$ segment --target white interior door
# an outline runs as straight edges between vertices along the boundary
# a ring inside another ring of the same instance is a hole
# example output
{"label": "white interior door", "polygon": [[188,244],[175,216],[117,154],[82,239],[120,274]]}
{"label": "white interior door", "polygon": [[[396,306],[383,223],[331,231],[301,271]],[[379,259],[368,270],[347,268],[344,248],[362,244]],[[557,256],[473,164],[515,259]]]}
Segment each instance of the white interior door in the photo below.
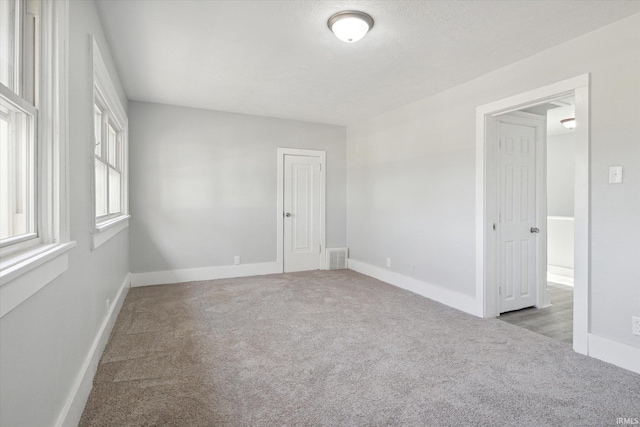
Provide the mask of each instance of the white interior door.
{"label": "white interior door", "polygon": [[544,117],[537,120],[508,115],[498,117],[497,124],[499,143],[498,212],[498,272],[500,313],[537,305],[539,280],[546,280],[540,273],[541,261],[544,257],[540,229],[546,222],[540,214],[541,199],[544,195],[542,172],[543,166],[543,148],[545,127],[540,122],[544,123]]}
{"label": "white interior door", "polygon": [[284,156],[284,272],[315,270],[320,268],[322,248],[322,229],[321,225],[323,204],[321,196],[321,158],[316,156],[290,155]]}

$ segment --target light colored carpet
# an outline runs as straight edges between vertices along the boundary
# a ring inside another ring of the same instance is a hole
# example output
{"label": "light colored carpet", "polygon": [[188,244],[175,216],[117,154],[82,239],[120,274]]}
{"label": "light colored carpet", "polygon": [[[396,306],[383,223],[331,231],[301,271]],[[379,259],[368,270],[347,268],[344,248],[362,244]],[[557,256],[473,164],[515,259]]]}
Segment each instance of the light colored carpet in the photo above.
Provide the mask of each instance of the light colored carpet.
{"label": "light colored carpet", "polygon": [[480,319],[352,271],[308,272],[130,289],[100,363],[80,426],[406,425],[427,426],[480,425],[493,426],[587,426],[616,425],[616,417],[640,417],[640,375],[574,353],[569,345],[495,319]]}

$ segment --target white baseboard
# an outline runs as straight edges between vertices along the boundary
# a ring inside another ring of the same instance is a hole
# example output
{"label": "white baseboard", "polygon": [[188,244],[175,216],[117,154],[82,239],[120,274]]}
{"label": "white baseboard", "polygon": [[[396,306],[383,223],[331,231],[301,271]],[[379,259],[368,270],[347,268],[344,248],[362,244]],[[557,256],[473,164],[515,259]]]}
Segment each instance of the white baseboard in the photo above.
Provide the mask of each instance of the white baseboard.
{"label": "white baseboard", "polygon": [[348,268],[358,272],[390,284],[444,304],[467,313],[481,317],[482,315],[477,313],[477,302],[475,297],[470,296],[435,285],[428,283],[379,267],[375,266],[350,258],[348,261]]}
{"label": "white baseboard", "polygon": [[547,273],[547,282],[551,282],[557,284],[563,285],[571,287],[574,287],[574,278],[572,277],[565,276],[553,274],[551,273]]}
{"label": "white baseboard", "polygon": [[552,265],[548,264],[550,265],[547,265],[547,272],[551,274],[569,277],[573,278],[574,276],[574,269],[560,266]]}
{"label": "white baseboard", "polygon": [[547,281],[568,286],[574,286],[574,269],[560,266],[551,265],[547,265]]}
{"label": "white baseboard", "polygon": [[640,347],[636,347],[596,335],[588,333],[588,355],[631,371],[640,374]]}
{"label": "white baseboard", "polygon": [[94,378],[98,364],[108,340],[113,326],[122,306],[129,289],[131,281],[131,275],[129,272],[123,282],[97,334],[79,373],[74,383],[73,387],[61,412],[55,425],[57,427],[68,427],[77,426],[82,415],[86,403],[92,388]]}
{"label": "white baseboard", "polygon": [[238,265],[210,267],[165,271],[138,273],[132,274],[132,287],[178,283],[219,279],[262,275],[282,273],[282,268],[277,262],[271,262],[267,263],[245,264]]}

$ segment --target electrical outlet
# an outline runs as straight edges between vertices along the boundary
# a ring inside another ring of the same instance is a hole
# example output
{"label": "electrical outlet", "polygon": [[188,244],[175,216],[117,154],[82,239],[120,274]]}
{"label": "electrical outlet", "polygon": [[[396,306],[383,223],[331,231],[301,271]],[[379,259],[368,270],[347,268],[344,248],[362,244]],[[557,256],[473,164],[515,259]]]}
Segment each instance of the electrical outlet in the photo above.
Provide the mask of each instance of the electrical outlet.
{"label": "electrical outlet", "polygon": [[633,324],[632,332],[635,336],[636,335],[640,336],[640,317],[632,317],[632,326]]}
{"label": "electrical outlet", "polygon": [[391,268],[391,258],[386,258],[386,266],[387,268]]}
{"label": "electrical outlet", "polygon": [[235,256],[234,259],[234,265],[239,265],[240,263],[240,256]]}

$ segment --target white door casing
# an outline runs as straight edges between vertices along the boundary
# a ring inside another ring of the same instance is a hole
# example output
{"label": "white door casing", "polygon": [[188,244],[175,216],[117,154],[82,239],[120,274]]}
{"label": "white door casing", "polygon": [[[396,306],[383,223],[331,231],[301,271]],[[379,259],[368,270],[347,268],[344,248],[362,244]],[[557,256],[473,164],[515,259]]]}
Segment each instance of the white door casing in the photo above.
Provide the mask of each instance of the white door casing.
{"label": "white door casing", "polygon": [[497,277],[497,232],[492,229],[492,224],[497,222],[497,203],[493,190],[496,180],[497,149],[493,145],[495,116],[575,95],[576,101],[575,115],[577,126],[575,130],[575,188],[574,211],[574,304],[573,327],[573,350],[579,353],[589,355],[589,340],[592,335],[589,328],[590,238],[590,151],[589,147],[590,127],[590,74],[584,74],[479,106],[476,110],[476,280],[477,316],[494,317],[499,315]]}
{"label": "white door casing", "polygon": [[498,217],[497,232],[498,252],[499,312],[505,312],[542,304],[546,281],[546,275],[540,269],[546,257],[544,209],[545,190],[544,183],[544,146],[546,130],[546,122],[545,117],[519,113],[496,117],[496,127],[498,134]]}
{"label": "white door casing", "polygon": [[278,228],[277,262],[282,266],[282,271],[287,272],[316,270],[324,267],[323,263],[325,248],[325,226],[326,182],[325,163],[326,155],[325,151],[278,148],[278,198],[277,202]]}

